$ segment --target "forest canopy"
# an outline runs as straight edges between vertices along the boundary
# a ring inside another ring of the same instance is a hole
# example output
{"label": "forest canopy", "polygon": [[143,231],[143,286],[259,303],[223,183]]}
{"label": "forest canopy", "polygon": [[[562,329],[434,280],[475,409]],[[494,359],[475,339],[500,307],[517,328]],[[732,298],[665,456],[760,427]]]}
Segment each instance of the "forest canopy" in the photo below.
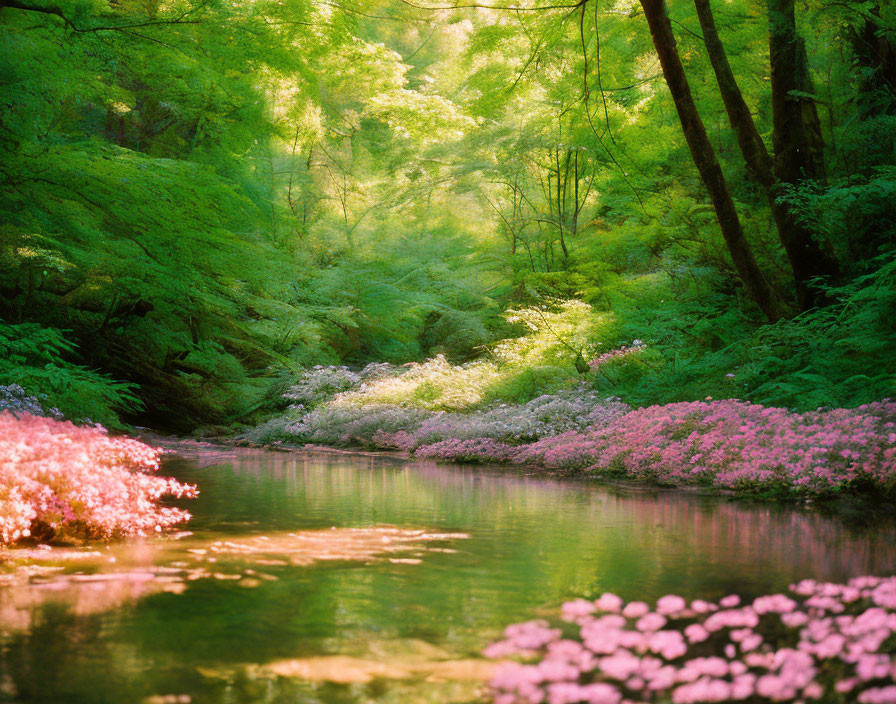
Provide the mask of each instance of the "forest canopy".
{"label": "forest canopy", "polygon": [[[823,406],[849,407],[895,394],[896,381],[896,7],[880,0],[740,0],[677,2],[618,0],[439,2],[403,0],[172,0],[0,0],[0,385],[19,384],[72,419],[189,429],[249,423],[282,405],[280,396],[308,366],[439,361],[495,370],[465,409],[530,399],[580,383],[633,405],[734,397],[804,411]],[[639,355],[617,354],[612,365],[587,364],[634,345]]]}

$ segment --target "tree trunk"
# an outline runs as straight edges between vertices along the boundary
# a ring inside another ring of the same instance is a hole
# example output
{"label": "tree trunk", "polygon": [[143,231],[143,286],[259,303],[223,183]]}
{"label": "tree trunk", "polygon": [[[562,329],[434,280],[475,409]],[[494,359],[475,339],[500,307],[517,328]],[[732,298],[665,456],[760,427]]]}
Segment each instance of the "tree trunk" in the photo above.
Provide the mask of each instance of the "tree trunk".
{"label": "tree trunk", "polygon": [[[823,142],[814,100],[799,97],[799,93],[812,93],[804,45],[797,33],[793,0],[768,0],[769,33],[773,119],[774,173],[777,180],[770,196],[776,202],[784,185],[795,185],[805,180],[825,181]],[[839,267],[834,257],[825,252],[813,238],[811,232],[797,221],[790,208],[774,203],[773,210],[782,240],[794,273],[800,306],[804,310],[824,302],[824,296],[811,282],[819,277],[835,280],[839,277]]]}
{"label": "tree trunk", "polygon": [[[788,257],[794,277],[798,302],[803,311],[821,302],[822,296],[810,284],[814,278],[836,276],[838,269],[836,261],[825,253],[806,228],[796,221],[785,204],[777,202],[779,191],[777,183],[775,162],[770,155],[761,137],[737,83],[717,31],[709,0],[694,0],[707,51],[729,118],[748,169],[766,193],[779,237]],[[806,143],[803,153],[811,156],[813,174],[823,173],[823,143],[816,112],[814,123],[803,102],[815,110],[812,101],[797,101],[793,117],[803,127],[798,135],[805,135]],[[798,44],[792,79],[804,92],[811,92],[804,52]],[[778,125],[779,113],[775,112],[775,135],[779,134]],[[790,88],[783,92],[785,96],[798,88]],[[792,118],[788,111],[786,118]]]}
{"label": "tree trunk", "polygon": [[767,0],[769,20],[769,38],[774,135],[775,169],[777,178],[786,183],[795,183],[804,179],[824,181],[826,177],[820,124],[814,100],[800,95],[813,93],[813,87],[809,76],[805,48],[802,40],[797,33],[795,15],[795,0]]}
{"label": "tree trunk", "polygon": [[695,0],[695,5],[709,59],[716,77],[717,81],[730,123],[736,135],[740,149],[750,172],[768,193],[775,183],[773,161],[762,138],[759,134],[754,121],[737,83],[717,31],[709,0]]}
{"label": "tree trunk", "polygon": [[775,295],[759,268],[745,235],[724,176],[691,93],[679,54],[664,0],[641,0],[653,42],[659,58],[664,76],[674,101],[693,160],[712,201],[720,227],[737,271],[750,295],[770,321],[775,321],[780,316]]}
{"label": "tree trunk", "polygon": [[881,114],[896,114],[896,45],[884,31],[884,24],[881,19],[880,2],[871,7],[863,25],[851,31],[851,42],[855,59],[861,70],[856,98],[863,118]]}

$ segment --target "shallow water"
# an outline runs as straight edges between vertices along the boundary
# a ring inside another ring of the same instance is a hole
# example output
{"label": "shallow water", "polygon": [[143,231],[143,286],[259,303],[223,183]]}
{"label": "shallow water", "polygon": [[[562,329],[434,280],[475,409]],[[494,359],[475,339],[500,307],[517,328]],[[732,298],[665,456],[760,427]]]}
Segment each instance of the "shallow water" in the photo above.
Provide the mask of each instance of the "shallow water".
{"label": "shallow water", "polygon": [[501,471],[356,456],[301,455],[252,451],[200,451],[187,445],[182,456],[168,457],[162,471],[200,485],[201,498],[185,503],[195,515],[184,535],[99,548],[64,561],[48,554],[41,568],[0,584],[0,701],[233,704],[253,702],[464,702],[476,700],[489,666],[477,660],[479,651],[509,623],[552,613],[564,599],[612,591],[627,599],[652,599],[666,593],[713,599],[734,591],[747,597],[780,590],[799,578],[842,580],[854,575],[896,573],[896,532],[891,524],[859,531],[811,512],[669,491],[612,488]]}

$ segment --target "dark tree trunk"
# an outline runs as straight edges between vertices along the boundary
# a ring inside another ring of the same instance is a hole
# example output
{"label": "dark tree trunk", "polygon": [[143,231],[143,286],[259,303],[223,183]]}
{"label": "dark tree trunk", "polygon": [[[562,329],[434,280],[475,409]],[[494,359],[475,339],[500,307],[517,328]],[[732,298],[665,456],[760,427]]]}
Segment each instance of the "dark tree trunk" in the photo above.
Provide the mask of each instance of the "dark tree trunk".
{"label": "dark tree trunk", "polygon": [[641,0],[653,42],[659,58],[664,76],[674,101],[692,157],[712,201],[720,227],[737,271],[750,295],[770,321],[778,320],[779,314],[775,295],[759,268],[744,232],[724,176],[691,93],[679,54],[664,0]]}
{"label": "dark tree trunk", "polygon": [[824,159],[820,125],[814,101],[800,94],[811,94],[813,89],[809,75],[804,44],[797,31],[795,13],[795,0],[767,0],[774,133],[775,173],[778,179],[786,183],[795,183],[804,179],[823,181],[825,177]]}
{"label": "dark tree trunk", "polygon": [[751,173],[766,191],[771,191],[775,181],[773,161],[762,138],[759,134],[749,109],[738,86],[716,27],[709,0],[695,0],[695,5],[709,59],[713,68],[730,123],[736,135],[742,154]]}
{"label": "dark tree trunk", "polygon": [[[835,277],[838,267],[833,258],[826,254],[807,229],[796,221],[785,204],[777,202],[778,192],[775,162],[770,155],[761,137],[736,81],[717,31],[709,0],[694,0],[709,58],[714,71],[732,128],[735,132],[746,165],[766,193],[779,236],[793,271],[799,305],[803,309],[811,308],[821,302],[818,291],[812,288],[811,281],[817,277]],[[823,174],[823,142],[814,103],[810,100],[798,100],[782,115],[800,125],[795,137],[802,140],[796,151],[807,156],[814,179]],[[796,38],[792,60],[793,71],[791,78],[795,87],[786,89],[783,94],[792,102],[789,90],[811,91],[804,51],[798,39],[794,24],[792,36]],[[779,137],[778,121],[779,112],[775,112],[776,151]],[[793,150],[788,144],[789,162],[793,160]],[[773,69],[784,70],[773,61]]]}
{"label": "dark tree trunk", "polygon": [[[768,0],[769,33],[773,119],[774,171],[776,182],[770,197],[778,199],[782,185],[795,185],[804,180],[824,181],[825,177],[821,129],[813,99],[801,98],[798,93],[811,93],[812,87],[809,78],[805,49],[796,29],[794,0]],[[824,302],[823,294],[811,284],[812,279],[819,277],[835,280],[839,277],[839,265],[813,238],[811,232],[798,222],[789,208],[776,206],[774,210],[782,240],[793,270],[800,304],[804,310]]]}
{"label": "dark tree trunk", "polygon": [[865,70],[861,72],[857,101],[864,117],[882,114],[896,114],[896,46],[883,30],[883,23],[880,17],[880,3],[869,9],[869,15],[862,27],[852,31],[852,45],[856,63]]}

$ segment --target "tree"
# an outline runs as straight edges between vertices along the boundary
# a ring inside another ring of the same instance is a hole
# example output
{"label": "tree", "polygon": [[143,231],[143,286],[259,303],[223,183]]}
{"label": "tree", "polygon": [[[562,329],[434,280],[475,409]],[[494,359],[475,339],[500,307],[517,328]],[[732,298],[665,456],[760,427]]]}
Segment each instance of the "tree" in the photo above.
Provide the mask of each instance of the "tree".
{"label": "tree", "polygon": [[[771,66],[774,119],[775,159],[770,156],[737,83],[718,33],[709,0],[694,0],[706,48],[729,119],[748,169],[766,193],[779,236],[790,263],[801,309],[806,310],[818,304],[823,297],[813,280],[824,276],[831,284],[838,274],[837,262],[813,238],[812,234],[794,215],[788,205],[780,200],[782,185],[796,183],[805,178],[820,178],[823,174],[823,147],[819,146],[820,130],[813,104],[804,97],[796,97],[797,89],[792,86],[800,85],[800,90],[807,88],[805,61],[800,59],[803,51],[793,22],[793,3],[789,2],[789,20],[784,17],[788,8],[771,7],[780,0],[769,0],[770,16],[780,18],[770,23]],[[817,136],[808,140],[809,134]]]}
{"label": "tree", "polygon": [[745,234],[727,183],[693,98],[680,56],[664,0],[641,0],[655,49],[658,55],[664,76],[674,102],[691,155],[711,199],[722,233],[735,266],[749,294],[770,321],[776,321],[780,315],[776,296],[759,268]]}

